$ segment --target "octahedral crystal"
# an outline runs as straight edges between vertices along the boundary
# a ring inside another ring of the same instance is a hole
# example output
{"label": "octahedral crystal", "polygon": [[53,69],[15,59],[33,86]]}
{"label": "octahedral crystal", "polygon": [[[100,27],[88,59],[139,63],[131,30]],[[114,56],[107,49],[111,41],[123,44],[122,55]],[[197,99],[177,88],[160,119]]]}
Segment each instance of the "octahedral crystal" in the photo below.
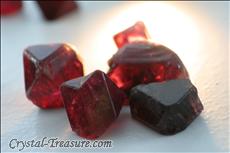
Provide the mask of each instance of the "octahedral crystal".
{"label": "octahedral crystal", "polygon": [[203,109],[203,106],[199,99],[196,87],[191,83],[189,79],[180,79],[176,80],[172,80],[164,82],[155,83],[151,83],[146,85],[139,85],[135,87],[131,90],[130,97],[130,104],[132,117],[137,120],[153,129],[158,132],[162,134],[169,135],[174,134],[183,130],[200,114]]}
{"label": "octahedral crystal", "polygon": [[80,136],[85,138],[92,139],[96,138],[103,134],[106,130],[111,124],[118,116],[123,102],[126,98],[125,93],[116,86],[106,75],[106,74],[98,70],[86,76],[67,81],[61,86],[61,90],[64,103],[70,123],[72,130]]}
{"label": "octahedral crystal", "polygon": [[79,7],[78,6],[76,2],[72,0],[64,1],[58,0],[60,1],[55,1],[45,0],[47,1],[42,0],[38,0],[37,2],[39,6],[40,7],[44,17],[48,20],[54,20],[58,18],[75,10]]}
{"label": "octahedral crystal", "polygon": [[59,87],[63,82],[83,75],[83,68],[82,64],[77,56],[75,52],[69,45],[65,44],[52,44],[48,45],[37,45],[26,48],[23,54],[24,67],[25,85],[26,95],[33,103],[41,108],[53,108],[62,107],[63,105],[59,89]]}
{"label": "octahedral crystal", "polygon": [[123,47],[110,59],[108,63],[110,67],[109,71],[107,73],[111,80],[113,80],[116,85],[128,93],[131,88],[139,84],[144,84],[152,82],[159,82],[167,80],[176,79],[189,78],[188,73],[184,65],[178,56],[171,50],[165,46],[152,43],[148,42],[137,42],[128,44]]}
{"label": "octahedral crystal", "polygon": [[143,22],[139,21],[140,22],[134,23],[136,24],[128,28],[121,32],[120,32],[114,36],[114,40],[118,48],[120,48],[129,43],[137,41],[147,41],[145,40],[149,39],[149,35],[145,26]]}

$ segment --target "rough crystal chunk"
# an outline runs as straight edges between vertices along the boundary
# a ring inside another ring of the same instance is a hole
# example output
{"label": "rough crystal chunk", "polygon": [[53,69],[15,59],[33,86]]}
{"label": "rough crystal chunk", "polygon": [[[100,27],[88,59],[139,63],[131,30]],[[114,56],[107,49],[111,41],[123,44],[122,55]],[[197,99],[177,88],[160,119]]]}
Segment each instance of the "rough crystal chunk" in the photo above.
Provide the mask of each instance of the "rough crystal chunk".
{"label": "rough crystal chunk", "polygon": [[110,125],[118,116],[123,102],[126,98],[125,93],[121,90],[101,71],[98,70],[84,77],[82,77],[65,82],[61,87],[62,96],[64,101],[65,106],[72,130],[80,136],[85,138],[92,139],[96,138],[103,134]]}
{"label": "rough crystal chunk", "polygon": [[144,41],[148,39],[149,39],[149,35],[145,26],[143,22],[140,21],[138,22],[134,25],[117,34],[114,36],[114,40],[118,48],[120,48],[124,46],[126,44],[137,41]]}
{"label": "rough crystal chunk", "polygon": [[130,99],[130,104],[132,117],[137,120],[145,124],[156,131],[162,134],[169,135],[174,134],[183,130],[200,114],[203,109],[203,106],[199,99],[196,87],[187,79],[179,79],[177,80],[171,80],[166,82],[156,83],[152,83],[145,85],[139,85],[135,87],[131,90]]}
{"label": "rough crystal chunk", "polygon": [[147,42],[136,42],[134,43],[128,44],[123,47],[110,59],[108,63],[110,67],[108,74],[111,80],[113,80],[116,85],[128,93],[131,88],[139,84],[154,82],[159,82],[167,80],[176,79],[189,78],[188,73],[184,65],[178,56],[172,51],[168,48],[162,45],[158,45],[153,43]]}
{"label": "rough crystal chunk", "polygon": [[22,6],[22,1],[18,0],[18,1],[5,0],[1,0],[1,15],[8,15],[13,14],[21,10]]}
{"label": "rough crystal chunk", "polygon": [[41,45],[33,46],[26,48],[23,54],[24,65],[25,87],[27,97],[36,105],[42,108],[53,108],[62,107],[63,105],[59,89],[59,87],[63,82],[83,75],[83,67],[75,52],[69,45],[65,44],[53,44],[51,45]]}
{"label": "rough crystal chunk", "polygon": [[53,1],[45,0],[47,1],[38,0],[37,2],[42,11],[42,12],[44,16],[47,20],[54,20],[58,18],[75,10],[79,7],[78,6],[75,1],[71,0],[65,1]]}

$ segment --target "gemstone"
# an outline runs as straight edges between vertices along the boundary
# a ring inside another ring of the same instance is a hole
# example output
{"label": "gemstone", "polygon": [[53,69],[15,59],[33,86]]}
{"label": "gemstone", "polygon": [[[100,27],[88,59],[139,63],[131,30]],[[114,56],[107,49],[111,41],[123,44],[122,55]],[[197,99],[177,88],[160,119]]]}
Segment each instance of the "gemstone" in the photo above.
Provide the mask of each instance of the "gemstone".
{"label": "gemstone", "polygon": [[22,6],[22,1],[18,0],[19,1],[13,1],[7,0],[9,1],[3,0],[1,2],[1,15],[8,15],[13,14],[21,10]]}
{"label": "gemstone", "polygon": [[69,45],[65,44],[52,44],[50,45],[37,45],[26,48],[23,54],[24,68],[25,86],[26,94],[27,98],[33,102],[36,105],[41,108],[55,108],[62,107],[63,103],[61,97],[59,87],[63,82],[77,77],[83,76],[83,67],[75,52]]}
{"label": "gemstone", "polygon": [[203,109],[203,106],[198,96],[197,90],[195,86],[191,83],[189,79],[178,79],[176,80],[170,80],[170,81],[154,83],[138,85],[131,90],[130,97],[130,105],[132,117],[156,131],[162,134],[166,135],[170,135],[175,134],[183,130],[200,114]]}
{"label": "gemstone", "polygon": [[72,0],[64,1],[46,1],[38,0],[37,2],[39,6],[42,11],[44,17],[48,20],[54,20],[58,18],[75,10],[79,7],[78,6],[76,2]]}
{"label": "gemstone", "polygon": [[118,116],[123,102],[126,98],[125,93],[116,86],[106,75],[106,74],[98,70],[97,70],[86,76],[64,82],[61,87],[61,91],[65,107],[69,120],[72,130],[80,136],[89,139],[94,139],[102,135],[111,124]]}
{"label": "gemstone", "polygon": [[176,79],[184,79],[189,78],[188,73],[184,65],[180,59],[175,53],[165,46],[152,43],[148,42],[136,42],[134,43],[128,44],[123,47],[110,59],[108,63],[110,67],[108,74],[111,80],[113,80],[116,85],[128,93],[131,88],[139,84],[144,84],[152,82],[159,82],[167,80]]}
{"label": "gemstone", "polygon": [[136,23],[132,26],[127,29],[123,30],[125,31],[120,32],[114,36],[114,40],[118,48],[120,48],[124,46],[126,44],[137,41],[144,41],[148,39],[149,39],[149,35],[145,26],[143,22],[140,21]]}

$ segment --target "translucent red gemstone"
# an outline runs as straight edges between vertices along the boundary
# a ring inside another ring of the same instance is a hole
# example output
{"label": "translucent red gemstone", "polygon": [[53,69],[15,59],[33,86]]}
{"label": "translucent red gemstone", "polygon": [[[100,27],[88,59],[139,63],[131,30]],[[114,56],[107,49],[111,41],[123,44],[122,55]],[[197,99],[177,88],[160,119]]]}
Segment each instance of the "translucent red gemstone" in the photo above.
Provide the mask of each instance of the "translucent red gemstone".
{"label": "translucent red gemstone", "polygon": [[148,39],[149,37],[149,35],[145,26],[144,23],[139,21],[140,22],[138,22],[134,25],[123,31],[119,33],[114,36],[114,40],[118,48],[120,48],[124,46],[126,44],[137,41],[141,41],[145,40],[144,41]]}
{"label": "translucent red gemstone", "polygon": [[22,6],[22,1],[18,0],[17,1],[7,0],[1,0],[1,15],[9,15],[17,12],[21,10]]}
{"label": "translucent red gemstone", "polygon": [[65,44],[53,44],[51,45],[41,45],[33,46],[26,48],[23,54],[24,67],[25,85],[26,95],[33,103],[41,108],[53,108],[62,107],[63,105],[59,89],[59,87],[63,82],[83,75],[83,67],[75,52],[69,45]]}
{"label": "translucent red gemstone", "polygon": [[113,80],[116,85],[128,93],[131,88],[139,84],[145,84],[151,82],[157,82],[174,79],[185,78],[189,77],[188,73],[185,67],[179,57],[172,51],[168,48],[164,46],[148,42],[138,42],[134,43],[128,44],[123,47],[110,59],[108,63],[110,67],[108,74],[111,80]]}
{"label": "translucent red gemstone", "polygon": [[126,98],[125,93],[121,90],[102,72],[98,70],[86,76],[71,80],[66,82],[61,86],[61,90],[63,99],[72,130],[80,136],[85,138],[92,139],[96,138],[103,134],[106,130],[111,124],[118,116],[123,102]]}
{"label": "translucent red gemstone", "polygon": [[43,14],[46,19],[50,20],[54,20],[58,18],[75,10],[79,7],[78,6],[76,2],[72,0],[64,1],[51,1],[47,0],[49,1],[38,0],[37,2],[42,11]]}

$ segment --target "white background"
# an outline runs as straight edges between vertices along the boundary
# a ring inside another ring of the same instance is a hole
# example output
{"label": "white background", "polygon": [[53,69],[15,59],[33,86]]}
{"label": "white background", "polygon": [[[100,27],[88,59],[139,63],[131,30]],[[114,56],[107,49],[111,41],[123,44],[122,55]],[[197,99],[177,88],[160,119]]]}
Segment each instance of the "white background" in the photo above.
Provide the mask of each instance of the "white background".
{"label": "white background", "polygon": [[[154,14],[148,16],[144,14],[146,10],[140,7],[140,10],[131,12],[127,18],[122,12],[129,11],[129,8],[138,7],[144,2],[79,2],[80,10],[56,21],[52,22],[48,22],[44,20],[35,4],[31,2],[26,2],[23,11],[16,15],[1,18],[1,118],[2,122],[1,127],[1,143],[3,151],[13,151],[8,146],[10,140],[14,138],[22,140],[29,140],[33,139],[38,140],[45,136],[50,137],[58,137],[65,140],[80,140],[81,138],[71,131],[64,109],[54,110],[42,110],[33,105],[25,96],[24,87],[22,56],[23,49],[29,45],[45,43],[66,42],[73,44],[78,48],[77,53],[82,57],[85,68],[86,75],[96,69],[100,69],[106,72],[108,68],[107,61],[116,51],[112,36],[135,22],[136,15],[141,14],[145,17],[144,21],[148,22],[147,27],[155,40],[168,46],[174,50],[181,58],[187,67],[193,83],[197,86],[201,100],[204,106],[204,110],[200,116],[184,131],[173,136],[164,136],[160,135],[131,118],[128,107],[123,108],[119,117],[100,139],[112,139],[114,147],[106,151],[177,151],[201,152],[206,151],[210,152],[215,151],[229,151],[229,92],[228,88],[229,70],[228,56],[229,52],[229,2],[159,2],[165,4],[177,12],[172,13],[166,8],[160,4],[148,3],[149,6],[153,6],[152,11],[157,10]],[[52,149],[44,148],[28,148],[24,151],[75,151],[78,149],[60,148]],[[178,17],[180,13],[184,14],[182,18]],[[107,150],[94,149],[97,151],[105,151]],[[78,151],[86,151],[84,148]],[[93,148],[87,151],[94,151]],[[153,7],[158,5],[163,7]]]}

